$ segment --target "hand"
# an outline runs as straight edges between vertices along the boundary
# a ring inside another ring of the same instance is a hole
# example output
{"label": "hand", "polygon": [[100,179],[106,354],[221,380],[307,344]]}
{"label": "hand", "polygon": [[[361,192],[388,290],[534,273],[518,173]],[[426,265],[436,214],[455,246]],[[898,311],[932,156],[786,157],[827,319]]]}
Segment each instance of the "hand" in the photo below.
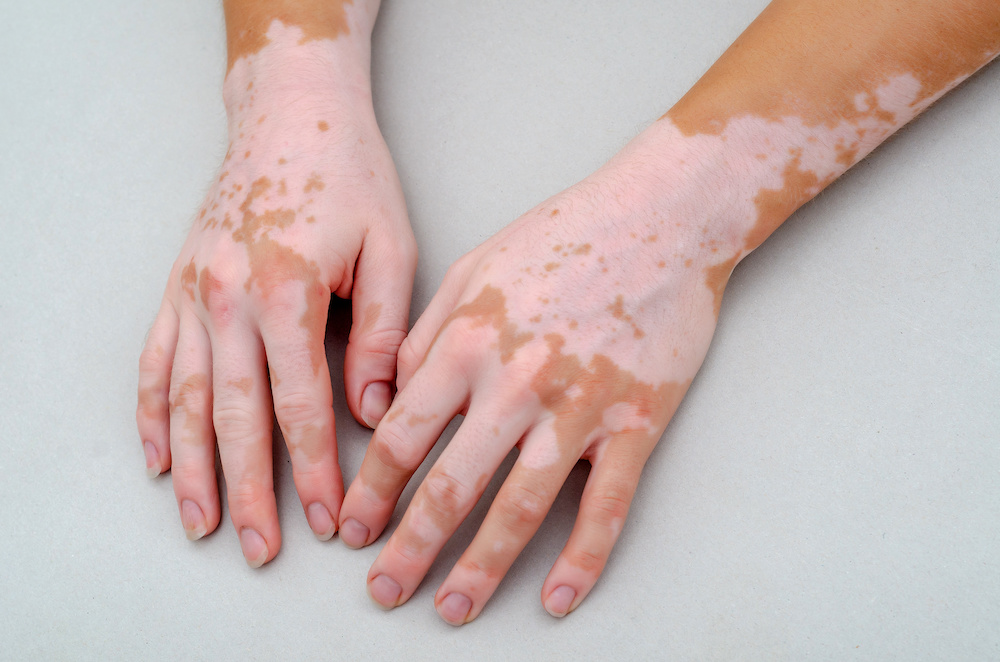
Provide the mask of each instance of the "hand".
{"label": "hand", "polygon": [[275,557],[281,541],[273,490],[271,454],[272,406],[289,449],[296,487],[312,530],[320,539],[329,539],[336,530],[343,489],[337,457],[331,385],[324,344],[329,296],[352,297],[354,320],[344,365],[348,404],[355,417],[373,427],[390,405],[397,349],[405,336],[416,252],[397,175],[373,114],[368,88],[334,79],[338,71],[326,41],[313,41],[300,47],[296,31],[275,22],[268,33],[269,45],[256,55],[238,61],[225,80],[231,142],[228,154],[170,274],[161,308],[141,357],[137,422],[151,474],[171,469],[183,526],[193,540],[218,527],[220,507],[214,464],[216,438],[226,479],[231,515],[247,560],[254,568]]}
{"label": "hand", "polygon": [[[714,329],[721,292],[736,261],[723,237],[702,221],[721,209],[699,188],[678,186],[687,177],[673,170],[674,187],[643,180],[632,172],[644,158],[621,157],[579,185],[547,201],[456,262],[400,350],[397,398],[377,429],[341,511],[341,538],[352,547],[373,543],[385,527],[405,485],[451,419],[461,412],[467,418],[419,487],[402,520],[370,570],[367,587],[374,600],[388,608],[409,600],[444,544],[473,507],[508,452],[516,446],[520,453],[476,536],[435,595],[437,610],[452,625],[474,620],[543,519],[573,466],[582,458],[593,464],[572,535],[542,587],[542,602],[551,615],[562,616],[578,606],[596,582],[622,527],[643,466],[704,358]],[[666,201],[656,191],[674,190]]]}

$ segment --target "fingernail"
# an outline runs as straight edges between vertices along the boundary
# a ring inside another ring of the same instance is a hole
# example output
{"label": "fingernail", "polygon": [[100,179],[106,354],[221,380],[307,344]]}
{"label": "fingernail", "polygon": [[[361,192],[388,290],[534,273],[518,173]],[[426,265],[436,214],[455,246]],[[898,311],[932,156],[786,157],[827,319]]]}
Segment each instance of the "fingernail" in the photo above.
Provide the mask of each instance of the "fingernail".
{"label": "fingernail", "polygon": [[207,524],[202,509],[193,501],[186,499],[182,501],[181,510],[182,523],[188,539],[193,541],[202,538],[207,532]]}
{"label": "fingernail", "polygon": [[563,585],[553,590],[544,604],[546,611],[551,615],[558,618],[565,616],[569,611],[572,604],[576,596],[575,590],[568,586]]}
{"label": "fingernail", "polygon": [[356,549],[363,547],[366,543],[370,533],[369,529],[354,518],[349,518],[343,522],[340,528],[340,536],[342,541],[348,546]]}
{"label": "fingernail", "polygon": [[147,474],[150,478],[154,478],[161,473],[159,454],[155,446],[150,441],[145,441],[143,444],[146,463]]}
{"label": "fingernail", "polygon": [[253,568],[258,568],[262,566],[267,559],[268,553],[266,543],[260,534],[252,528],[246,527],[241,530],[239,536],[243,553],[249,566]]}
{"label": "fingernail", "polygon": [[396,606],[402,593],[402,588],[398,582],[385,575],[378,575],[368,583],[368,589],[369,595],[376,604],[384,609],[390,609]]}
{"label": "fingernail", "polygon": [[319,540],[324,541],[330,540],[336,531],[336,525],[329,511],[324,505],[317,502],[310,505],[307,510],[307,517],[309,524],[315,535]]}
{"label": "fingernail", "polygon": [[438,607],[438,613],[445,621],[452,625],[460,625],[464,624],[472,608],[472,601],[466,596],[459,593],[452,593],[444,598]]}
{"label": "fingernail", "polygon": [[384,382],[373,382],[367,386],[363,393],[361,401],[361,416],[367,426],[374,429],[382,418],[386,413],[391,403],[391,390],[388,383]]}

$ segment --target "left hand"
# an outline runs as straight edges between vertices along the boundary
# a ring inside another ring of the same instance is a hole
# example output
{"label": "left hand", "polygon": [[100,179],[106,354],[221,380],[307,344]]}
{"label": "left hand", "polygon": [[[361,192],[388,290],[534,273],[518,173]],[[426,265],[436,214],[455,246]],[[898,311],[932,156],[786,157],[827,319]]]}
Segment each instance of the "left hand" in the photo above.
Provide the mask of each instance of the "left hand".
{"label": "left hand", "polygon": [[711,218],[719,209],[717,192],[699,189],[688,172],[672,172],[676,185],[668,202],[627,173],[633,165],[620,158],[584,182],[547,201],[456,262],[399,351],[398,395],[376,430],[359,473],[346,495],[340,517],[342,540],[355,548],[372,543],[383,530],[405,485],[455,414],[467,415],[460,428],[420,486],[399,525],[367,575],[370,595],[383,607],[396,607],[410,598],[445,543],[474,506],[507,453],[516,446],[521,451],[477,535],[435,595],[440,616],[453,625],[474,620],[544,518],[571,469],[582,458],[593,464],[573,532],[542,588],[542,602],[551,615],[562,616],[578,606],[597,581],[622,527],[643,467],[702,362],[715,327],[718,300],[735,259],[718,268],[724,250],[695,219]]}

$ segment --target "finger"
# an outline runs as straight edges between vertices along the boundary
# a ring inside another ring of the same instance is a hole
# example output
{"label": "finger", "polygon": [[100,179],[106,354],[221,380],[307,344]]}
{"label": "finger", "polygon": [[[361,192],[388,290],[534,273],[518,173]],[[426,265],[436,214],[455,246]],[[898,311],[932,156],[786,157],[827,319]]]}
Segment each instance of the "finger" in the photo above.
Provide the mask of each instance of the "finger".
{"label": "finger", "polygon": [[[477,409],[474,404],[463,424],[419,487],[400,524],[379,555],[368,574],[369,594],[382,606],[388,608],[402,604],[413,594],[442,548],[478,501],[489,481],[507,454],[522,436],[528,424],[527,407],[522,408],[522,414],[502,416],[499,411]],[[482,402],[495,403],[501,400],[483,397]]]}
{"label": "finger", "polygon": [[356,419],[373,429],[387,411],[391,402],[396,372],[397,354],[407,332],[409,308],[416,262],[416,248],[400,247],[396,239],[384,240],[374,231],[368,234],[357,263],[352,297],[353,323],[346,351],[344,373],[346,394],[349,407]]}
{"label": "finger", "polygon": [[388,522],[397,501],[405,486],[451,420],[464,406],[468,396],[468,387],[466,377],[451,361],[443,360],[432,366],[428,365],[417,374],[407,388],[399,393],[389,410],[376,429],[358,473],[346,495],[340,517],[341,538],[349,547],[362,547],[376,540]]}
{"label": "finger", "polygon": [[261,321],[261,331],[271,375],[275,412],[290,455],[295,485],[309,525],[319,539],[328,540],[335,534],[343,495],[343,483],[339,466],[335,432],[332,389],[324,342],[330,291],[318,282],[307,286],[304,299],[298,282],[288,292],[273,296],[271,300],[287,302],[287,306],[271,306]]}
{"label": "finger", "polygon": [[169,436],[169,394],[170,378],[178,336],[178,317],[172,304],[164,298],[139,360],[138,401],[136,415],[136,423],[145,454],[147,472],[152,478],[171,467]]}
{"label": "finger", "polygon": [[180,318],[179,335],[170,382],[169,398],[170,418],[170,443],[173,486],[184,528],[189,539],[196,540],[217,528],[221,515],[215,468],[215,438],[212,417],[212,355],[207,332],[194,314],[186,314]]}
{"label": "finger", "polygon": [[467,255],[455,262],[448,270],[438,290],[401,345],[398,354],[398,362],[397,389],[403,390],[422,363],[449,316],[455,308],[467,282],[467,275],[472,266],[471,257]]}
{"label": "finger", "polygon": [[453,625],[461,625],[477,617],[517,557],[540,526],[567,477],[579,458],[577,449],[559,447],[551,428],[542,426],[529,433],[518,459],[493,502],[483,523],[474,539],[436,593],[435,606],[443,619]]}
{"label": "finger", "polygon": [[542,587],[542,604],[551,615],[561,617],[578,607],[596,583],[621,532],[644,465],[651,447],[647,433],[643,431],[621,432],[608,442],[605,452],[596,456],[582,496],[579,513],[569,540],[554,564]]}

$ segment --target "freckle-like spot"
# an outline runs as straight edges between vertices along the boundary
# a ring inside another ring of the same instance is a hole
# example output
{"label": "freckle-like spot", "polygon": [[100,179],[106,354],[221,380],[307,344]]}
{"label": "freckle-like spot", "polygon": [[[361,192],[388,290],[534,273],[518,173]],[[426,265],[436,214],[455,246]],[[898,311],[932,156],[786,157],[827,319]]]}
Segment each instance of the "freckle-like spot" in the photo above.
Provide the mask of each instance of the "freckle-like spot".
{"label": "freckle-like spot", "polygon": [[570,320],[568,324],[568,328],[572,330],[575,330],[578,326],[578,322],[575,320]]}
{"label": "freckle-like spot", "polygon": [[311,216],[311,215],[306,218],[306,222],[309,223],[315,223],[316,219],[315,216]]}
{"label": "freckle-like spot", "polygon": [[499,252],[503,252],[507,251],[508,246],[503,246],[499,248]]}
{"label": "freckle-like spot", "polygon": [[[230,216],[227,212],[224,217],[223,221],[221,225],[222,229],[231,229],[233,225]],[[232,196],[232,193],[229,194]]]}
{"label": "freckle-like spot", "polygon": [[542,318],[541,314],[537,314],[529,318],[529,322],[536,323],[540,322]]}
{"label": "freckle-like spot", "polygon": [[658,238],[658,234],[652,234],[645,238],[643,241],[647,243],[651,243],[656,242]]}
{"label": "freckle-like spot", "polygon": [[219,184],[220,183],[229,175],[228,171],[223,171],[220,175],[218,179]]}
{"label": "freckle-like spot", "polygon": [[287,190],[285,179],[281,179],[278,184],[277,191],[278,195],[287,195]]}
{"label": "freckle-like spot", "polygon": [[322,120],[320,120],[317,124],[319,131],[324,132],[328,130],[329,126],[327,122]]}
{"label": "freckle-like spot", "polygon": [[559,245],[552,246],[554,247],[551,249],[555,252],[560,252],[562,249],[563,248],[561,244]]}
{"label": "freckle-like spot", "polygon": [[369,170],[369,176],[370,178],[374,178],[375,177],[375,173],[374,170]]}
{"label": "freckle-like spot", "polygon": [[658,268],[665,268],[666,264],[666,262],[661,260],[661,261],[658,262]]}
{"label": "freckle-like spot", "polygon": [[251,153],[249,150],[244,153],[244,158],[246,159],[250,157]]}
{"label": "freckle-like spot", "polygon": [[551,216],[553,217],[559,215],[560,211],[558,208],[554,208],[556,209],[553,209],[550,215]]}
{"label": "freckle-like spot", "polygon": [[253,88],[253,83],[251,80],[247,86],[246,90],[249,91]]}
{"label": "freckle-like spot", "polygon": [[529,332],[519,333],[515,324],[507,319],[506,301],[501,291],[494,287],[486,285],[476,299],[460,306],[453,311],[441,326],[438,335],[455,319],[468,318],[474,321],[473,327],[488,324],[498,331],[498,345],[501,363],[507,363],[513,356],[515,351],[533,338],[533,334]]}
{"label": "freckle-like spot", "polygon": [[312,173],[307,181],[303,190],[306,193],[316,190],[320,191],[324,190],[325,186],[320,176],[316,173]]}
{"label": "freckle-like spot", "polygon": [[679,355],[679,351],[678,348],[674,348],[672,354],[673,352],[673,356],[676,357]]}
{"label": "freckle-like spot", "polygon": [[266,119],[266,115],[261,115],[257,122],[258,124],[262,124],[265,120]]}
{"label": "freckle-like spot", "polygon": [[578,255],[585,255],[589,254],[592,248],[588,242],[579,246],[573,250],[573,254]]}
{"label": "freckle-like spot", "polygon": [[197,280],[197,270],[193,257],[190,262],[182,271],[180,280],[182,288],[189,297],[191,301],[195,301],[194,287]]}
{"label": "freckle-like spot", "polygon": [[545,268],[546,271],[552,271],[558,268],[559,268],[560,264],[556,262],[551,262],[546,264],[544,268]]}
{"label": "freckle-like spot", "polygon": [[623,295],[618,295],[613,303],[606,308],[614,317],[627,323],[632,327],[635,338],[642,338],[645,334],[635,323],[632,316],[625,313],[624,308]]}
{"label": "freckle-like spot", "polygon": [[249,395],[251,391],[253,383],[253,378],[249,377],[245,377],[238,380],[229,380],[228,385],[239,390],[245,395]]}
{"label": "freckle-like spot", "polygon": [[499,436],[500,432],[499,426],[495,425],[494,425],[491,430],[494,436]]}
{"label": "freckle-like spot", "polygon": [[283,157],[278,159],[278,163],[279,165],[283,165],[287,163],[287,160]]}

